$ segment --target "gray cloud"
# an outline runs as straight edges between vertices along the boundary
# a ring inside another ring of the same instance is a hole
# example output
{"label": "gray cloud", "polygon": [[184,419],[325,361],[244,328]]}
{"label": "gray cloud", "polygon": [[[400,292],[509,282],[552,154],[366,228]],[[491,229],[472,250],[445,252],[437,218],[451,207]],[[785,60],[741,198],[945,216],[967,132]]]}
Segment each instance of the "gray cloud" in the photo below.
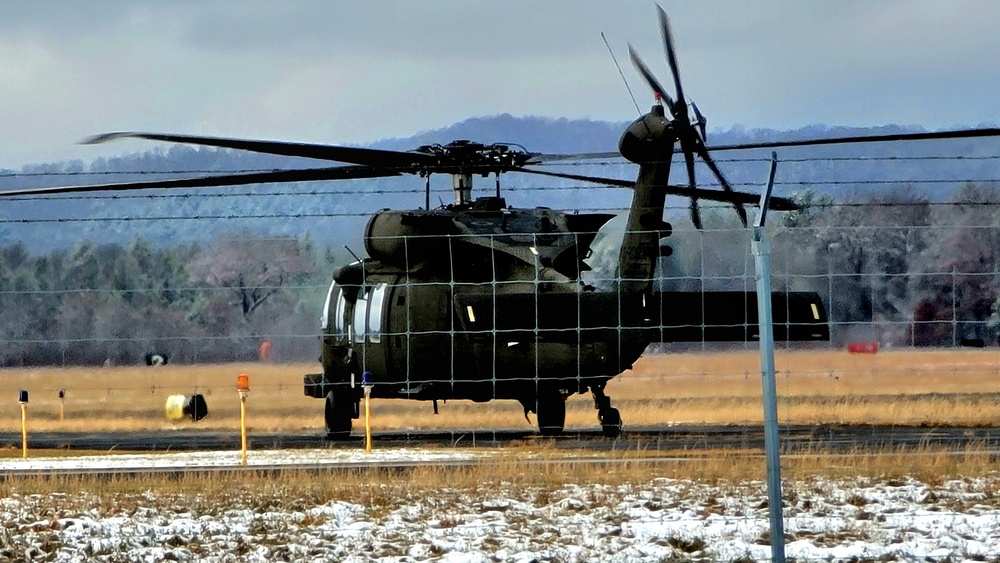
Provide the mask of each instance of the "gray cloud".
{"label": "gray cloud", "polygon": [[[69,157],[91,158],[108,153],[108,148],[76,147],[72,142],[89,134],[112,129],[146,129],[337,142],[363,142],[445,125],[475,115],[507,113],[623,120],[635,113],[598,34],[607,33],[639,98],[648,101],[648,93],[626,61],[625,44],[632,41],[665,83],[669,81],[652,3],[603,0],[366,2],[175,0],[171,2],[136,0],[128,2],[5,2],[0,13],[0,166]],[[992,29],[1000,18],[1000,4],[983,0],[850,0],[830,2],[708,0],[703,2],[663,2],[673,22],[686,89],[718,128],[739,124],[785,128],[815,123],[848,124],[914,123],[934,127],[997,121],[994,95],[1000,88],[1000,36]]]}

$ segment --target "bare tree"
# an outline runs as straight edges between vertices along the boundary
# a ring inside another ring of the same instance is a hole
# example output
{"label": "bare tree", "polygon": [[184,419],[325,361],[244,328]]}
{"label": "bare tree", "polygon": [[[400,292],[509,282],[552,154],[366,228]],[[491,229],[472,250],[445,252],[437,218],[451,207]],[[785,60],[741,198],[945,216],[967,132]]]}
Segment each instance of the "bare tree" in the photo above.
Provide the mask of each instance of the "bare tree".
{"label": "bare tree", "polygon": [[913,343],[917,345],[951,345],[966,341],[983,341],[996,338],[997,324],[990,321],[1000,290],[1000,274],[997,267],[1000,262],[1000,204],[997,203],[1000,191],[991,187],[968,185],[953,198],[953,205],[943,206],[936,211],[934,221],[935,227],[930,237],[934,242],[927,249],[917,270],[920,275],[919,300],[914,316]]}
{"label": "bare tree", "polygon": [[311,259],[295,238],[263,238],[251,235],[247,230],[239,233],[217,237],[209,248],[203,251],[187,268],[192,281],[228,289],[228,294],[232,300],[230,304],[237,309],[246,323],[251,323],[254,315],[268,300],[280,292],[287,285],[297,281],[311,272]]}

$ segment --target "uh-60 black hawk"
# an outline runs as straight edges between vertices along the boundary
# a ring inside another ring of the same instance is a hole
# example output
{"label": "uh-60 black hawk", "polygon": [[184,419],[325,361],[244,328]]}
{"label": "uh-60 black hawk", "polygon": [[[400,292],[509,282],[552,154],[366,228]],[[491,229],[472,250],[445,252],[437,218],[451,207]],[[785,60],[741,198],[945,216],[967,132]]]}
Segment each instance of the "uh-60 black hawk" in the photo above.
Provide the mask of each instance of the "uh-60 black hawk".
{"label": "uh-60 black hawk", "polygon": [[[682,88],[667,16],[659,9],[659,20],[677,99],[670,96],[630,47],[632,61],[659,99],[658,103],[627,127],[619,143],[620,155],[639,166],[635,182],[543,170],[532,166],[556,161],[615,156],[619,153],[563,155],[530,153],[516,146],[459,141],[402,152],[351,147],[134,132],[104,134],[88,140],[97,143],[128,137],[226,148],[346,163],[350,166],[219,175],[198,178],[10,191],[3,195],[239,185],[264,183],[344,180],[410,175],[451,174],[455,202],[431,209],[429,179],[424,209],[378,211],[369,221],[363,238],[367,257],[335,271],[322,314],[321,373],[305,375],[305,394],[325,401],[326,430],[331,439],[349,436],[366,381],[373,397],[432,401],[514,399],[535,415],[541,434],[560,434],[564,425],[566,396],[590,391],[605,435],[618,436],[623,419],[603,391],[609,380],[631,367],[651,342],[744,341],[757,337],[756,295],[743,292],[656,292],[653,277],[659,260],[671,250],[660,244],[672,234],[664,219],[666,196],[688,197],[692,223],[701,228],[698,199],[731,203],[746,226],[745,205],[758,203],[758,195],[733,191],[710,155],[714,151],[790,146],[998,135],[1000,130],[969,130],[707,147],[703,119],[695,106],[693,120]],[[633,189],[613,288],[600,292],[584,283],[581,274],[589,269],[586,260],[597,233],[614,215],[599,213],[568,213],[542,207],[527,209],[510,208],[500,194],[499,175],[512,171]],[[829,332],[823,304],[814,292],[774,293],[774,338],[781,340],[828,340]],[[696,188],[694,168],[697,156],[711,169],[722,190]],[[678,145],[685,162],[687,185],[668,184],[672,157]],[[496,175],[496,191],[487,197],[472,198],[473,177]],[[769,205],[778,211],[796,208],[791,200],[773,196]]]}

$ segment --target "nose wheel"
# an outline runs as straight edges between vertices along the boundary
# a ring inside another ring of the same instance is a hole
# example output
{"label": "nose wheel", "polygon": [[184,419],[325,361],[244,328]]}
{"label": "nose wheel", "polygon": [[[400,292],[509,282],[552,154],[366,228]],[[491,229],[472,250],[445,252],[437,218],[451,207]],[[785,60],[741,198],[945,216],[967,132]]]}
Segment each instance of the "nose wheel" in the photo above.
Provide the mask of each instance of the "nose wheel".
{"label": "nose wheel", "polygon": [[595,401],[595,407],[598,411],[598,418],[601,424],[603,435],[610,438],[618,437],[621,433],[622,429],[622,421],[618,409],[611,407],[610,398],[604,394],[604,384],[590,387]]}
{"label": "nose wheel", "polygon": [[324,416],[328,440],[345,440],[349,438],[352,430],[352,419],[355,418],[358,402],[343,391],[337,391],[331,390],[326,394]]}

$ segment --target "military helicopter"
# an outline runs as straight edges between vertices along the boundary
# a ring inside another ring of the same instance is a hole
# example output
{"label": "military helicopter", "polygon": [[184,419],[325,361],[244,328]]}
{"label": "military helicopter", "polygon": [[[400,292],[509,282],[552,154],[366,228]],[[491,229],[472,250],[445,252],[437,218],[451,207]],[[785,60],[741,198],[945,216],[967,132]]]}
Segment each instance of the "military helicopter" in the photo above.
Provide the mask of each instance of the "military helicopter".
{"label": "military helicopter", "polygon": [[[348,166],[219,175],[196,178],[7,191],[4,195],[221,186],[284,182],[325,181],[413,175],[426,179],[425,204],[422,209],[378,211],[369,219],[364,236],[365,257],[334,272],[321,317],[321,373],[304,375],[304,394],[324,400],[326,433],[331,440],[349,437],[366,386],[374,397],[431,401],[464,399],[483,402],[498,399],[519,400],[527,414],[534,412],[541,435],[557,435],[564,429],[566,397],[591,392],[603,433],[612,438],[622,431],[622,417],[605,393],[607,382],[632,366],[649,344],[659,342],[746,341],[757,337],[756,294],[743,292],[664,292],[653,289],[657,262],[672,251],[664,242],[673,230],[664,219],[666,196],[689,197],[692,224],[701,229],[698,200],[730,203],[746,226],[745,205],[758,204],[759,195],[734,191],[710,155],[717,151],[792,146],[1000,135],[1000,130],[969,130],[718,146],[706,146],[705,119],[693,103],[690,112],[682,87],[668,17],[658,6],[659,22],[677,99],[670,96],[630,46],[630,58],[657,98],[652,108],[625,128],[617,152],[564,155],[532,153],[518,146],[461,141],[397,151],[326,145],[138,132],[107,133],[84,141],[97,144],[125,137],[182,143],[338,162]],[[596,234],[614,215],[602,213],[569,213],[549,208],[510,208],[501,194],[499,176],[510,172],[550,176],[633,190],[613,288],[600,292],[582,279]],[[809,341],[830,339],[826,313],[817,293],[777,292],[773,295],[774,333],[777,340]],[[550,162],[620,156],[639,166],[636,181],[555,172],[535,167]],[[450,174],[455,201],[432,209],[430,202],[430,175]],[[719,190],[696,187],[695,158],[703,160],[723,189]],[[685,162],[687,185],[669,184],[671,160],[678,144]],[[496,192],[486,197],[472,197],[473,177],[496,176]],[[792,200],[772,196],[769,207],[776,210],[795,210]]]}

